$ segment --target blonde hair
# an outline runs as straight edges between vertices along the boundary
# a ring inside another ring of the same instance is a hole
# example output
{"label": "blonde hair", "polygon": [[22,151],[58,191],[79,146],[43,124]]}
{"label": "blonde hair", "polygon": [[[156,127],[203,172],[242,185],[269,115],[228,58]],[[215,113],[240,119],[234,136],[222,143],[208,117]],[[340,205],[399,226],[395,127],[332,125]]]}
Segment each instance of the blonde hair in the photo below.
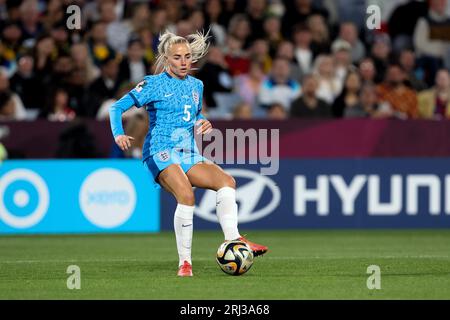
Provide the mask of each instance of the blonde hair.
{"label": "blonde hair", "polygon": [[167,30],[159,37],[158,53],[155,64],[155,74],[163,72],[166,67],[166,58],[172,45],[177,44],[183,43],[189,46],[192,54],[192,62],[195,63],[207,54],[209,46],[209,44],[207,41],[209,38],[209,30],[206,34],[202,32],[198,32],[194,34],[191,34],[185,37],[179,36]]}

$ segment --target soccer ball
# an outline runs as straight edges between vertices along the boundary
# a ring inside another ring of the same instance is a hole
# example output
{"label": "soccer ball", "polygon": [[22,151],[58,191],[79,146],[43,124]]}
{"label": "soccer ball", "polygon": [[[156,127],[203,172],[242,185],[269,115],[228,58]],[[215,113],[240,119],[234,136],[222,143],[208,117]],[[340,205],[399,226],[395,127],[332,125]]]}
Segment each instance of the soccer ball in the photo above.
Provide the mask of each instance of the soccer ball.
{"label": "soccer ball", "polygon": [[220,267],[222,271],[230,275],[241,275],[245,273],[250,269],[253,264],[253,252],[245,242],[237,240],[233,240],[231,241],[226,241],[219,246],[217,253],[216,260]]}

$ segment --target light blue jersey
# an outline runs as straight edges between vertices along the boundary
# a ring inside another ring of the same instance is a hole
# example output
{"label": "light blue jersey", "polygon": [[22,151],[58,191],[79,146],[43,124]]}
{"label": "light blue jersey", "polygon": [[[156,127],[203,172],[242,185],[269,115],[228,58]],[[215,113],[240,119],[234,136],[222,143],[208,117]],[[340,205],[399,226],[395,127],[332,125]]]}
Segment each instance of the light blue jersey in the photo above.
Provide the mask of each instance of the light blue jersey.
{"label": "light blue jersey", "polygon": [[202,108],[203,82],[191,76],[187,76],[183,79],[178,79],[171,76],[166,72],[160,74],[147,76],[132,90],[115,103],[110,109],[110,120],[113,137],[124,134],[122,123],[122,114],[133,106],[146,108],[149,118],[149,129],[143,147],[143,159],[152,173],[155,180],[161,171],[172,163],[178,163],[179,159],[190,160],[187,165],[182,166],[185,172],[197,162],[205,160],[199,153],[194,140],[194,126],[197,121],[204,118],[201,112]]}

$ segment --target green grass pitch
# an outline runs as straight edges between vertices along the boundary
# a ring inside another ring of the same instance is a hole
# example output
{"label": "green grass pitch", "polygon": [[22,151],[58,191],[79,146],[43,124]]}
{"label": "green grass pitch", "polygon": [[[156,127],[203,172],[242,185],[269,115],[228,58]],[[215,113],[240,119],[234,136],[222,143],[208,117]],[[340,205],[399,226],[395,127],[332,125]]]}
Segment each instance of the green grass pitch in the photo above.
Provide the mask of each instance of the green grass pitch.
{"label": "green grass pitch", "polygon": [[[250,240],[267,244],[271,250],[264,257],[257,257],[251,270],[246,275],[234,277],[224,274],[215,263],[215,251],[223,240],[220,230],[214,232],[194,231],[193,252],[194,278],[176,278],[178,260],[173,232],[164,232],[153,234],[34,236],[0,236],[0,299],[226,299],[450,299],[450,230],[385,230],[283,231],[252,231],[246,232]],[[366,285],[368,265],[378,265],[381,270],[381,290],[369,290]],[[69,276],[66,272],[69,265],[78,265],[81,270],[81,290],[67,290],[66,281]]]}

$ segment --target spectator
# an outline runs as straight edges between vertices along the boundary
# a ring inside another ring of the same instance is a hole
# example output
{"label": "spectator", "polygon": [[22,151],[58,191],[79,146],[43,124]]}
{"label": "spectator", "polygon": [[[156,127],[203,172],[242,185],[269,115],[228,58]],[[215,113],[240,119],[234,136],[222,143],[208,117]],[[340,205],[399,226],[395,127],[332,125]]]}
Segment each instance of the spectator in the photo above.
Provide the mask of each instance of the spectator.
{"label": "spectator", "polygon": [[366,57],[360,62],[359,67],[359,72],[361,79],[363,83],[375,83],[376,77],[376,71],[374,63],[372,59],[368,57]]}
{"label": "spectator", "polygon": [[198,1],[196,0],[184,0],[182,5],[181,7],[181,11],[184,16],[191,16],[193,12],[197,10],[198,8]]}
{"label": "spectator", "polygon": [[344,110],[343,117],[346,118],[351,118],[382,117],[382,114],[378,112],[377,94],[375,85],[369,83],[365,83],[361,88],[359,96],[359,101],[356,105],[352,104],[347,106]]}
{"label": "spectator", "polygon": [[274,103],[270,105],[267,110],[267,118],[271,120],[283,120],[287,119],[288,115],[286,110],[284,106],[282,104],[278,103]]}
{"label": "spectator", "polygon": [[281,31],[281,22],[279,17],[273,14],[266,16],[263,25],[264,31],[266,39],[269,45],[269,53],[271,57],[274,57],[279,46],[283,41],[283,37]]}
{"label": "spectator", "polygon": [[189,15],[187,19],[191,24],[192,25],[194,30],[204,30],[205,28],[205,19],[203,11],[200,9],[194,9]]}
{"label": "spectator", "polygon": [[267,41],[263,39],[258,39],[253,42],[251,47],[249,49],[249,60],[254,61],[259,63],[263,66],[263,70],[266,74],[270,72],[272,63],[272,59],[269,54],[269,47]]}
{"label": "spectator", "polygon": [[207,26],[206,30],[207,29],[211,30],[211,44],[219,47],[223,47],[225,45],[226,33],[224,26],[220,24],[220,15],[222,11],[222,4],[220,0],[206,0],[204,9],[206,14],[205,19],[205,26]]}
{"label": "spectator", "polygon": [[68,30],[65,21],[63,21],[56,23],[50,30],[50,35],[53,39],[55,44],[56,57],[60,56],[61,55],[67,55],[70,51],[70,42]]}
{"label": "spectator", "polygon": [[[371,2],[364,0],[342,0],[336,1],[334,0],[338,15],[341,21],[351,21],[356,25],[359,30],[366,28],[367,14],[367,9],[369,4],[376,4],[380,6],[385,7],[388,1],[378,2]],[[396,1],[394,0],[390,0],[391,2]]]}
{"label": "spectator", "polygon": [[[122,21],[117,18],[117,15],[114,1],[108,0],[101,2],[99,7],[100,17],[98,21],[104,25],[106,36],[106,44],[116,52],[123,54],[126,52],[128,40],[132,31],[132,25],[126,21]],[[146,11],[144,10],[145,6],[141,8],[141,12],[145,12],[148,21],[149,15],[148,10]],[[133,12],[136,14],[137,11]]]}
{"label": "spectator", "polygon": [[285,109],[289,109],[292,102],[294,100],[300,95],[301,91],[300,85],[295,79],[290,78],[289,61],[282,58],[276,58],[273,62],[272,69],[269,77],[262,85],[259,93],[258,100],[261,106],[266,108],[271,104],[276,102],[282,104]]}
{"label": "spectator", "polygon": [[249,37],[252,31],[249,20],[247,16],[243,14],[235,14],[230,21],[228,29],[228,36],[232,36],[240,40],[243,45],[243,48],[246,49],[250,46],[250,41]]}
{"label": "spectator", "polygon": [[335,64],[335,71],[338,78],[343,82],[347,75],[348,71],[352,66],[351,55],[351,45],[347,41],[343,40],[338,40],[333,43],[332,50],[334,60]]}
{"label": "spectator", "polygon": [[24,0],[20,6],[20,27],[22,31],[22,42],[24,46],[29,48],[35,46],[35,41],[39,35],[43,33],[43,26],[39,19],[40,14],[39,9],[39,5],[37,0]]}
{"label": "spectator", "polygon": [[322,99],[326,102],[331,105],[334,101],[336,97],[340,94],[343,86],[343,83],[336,73],[333,57],[329,55],[321,55],[316,58],[313,70],[313,73],[317,76],[318,82],[318,87],[317,96]]}
{"label": "spectator", "polygon": [[230,72],[232,76],[236,76],[243,73],[247,73],[249,69],[250,61],[247,56],[247,53],[243,49],[243,41],[236,37],[232,35],[228,35],[226,42],[226,46],[223,51],[225,55],[225,60],[228,66]]}
{"label": "spectator", "polygon": [[[82,11],[84,20],[85,20],[90,23],[99,20],[101,16],[100,17],[101,9],[101,4],[108,1],[109,0],[95,0],[89,2],[85,4]],[[115,0],[114,2],[115,4],[114,15],[117,19],[121,19],[123,18],[124,8],[124,4],[125,6],[124,0]]]}
{"label": "spectator", "polygon": [[9,78],[6,71],[2,68],[0,71],[0,93],[5,95],[3,97],[4,117],[13,119],[14,120],[23,120],[27,119],[27,114],[22,101],[19,96],[15,93],[11,91]]}
{"label": "spectator", "polygon": [[18,21],[20,18],[20,11],[19,9],[22,1],[20,0],[16,0],[8,1],[2,0],[4,1],[0,2],[2,8],[1,9],[1,17],[0,22],[2,19],[6,20],[8,19],[12,21]]}
{"label": "spectator", "polygon": [[315,6],[313,0],[283,0],[285,8],[285,13],[283,17],[283,23],[282,27],[283,33],[285,37],[291,37],[292,27],[293,26],[299,23],[304,23],[313,15],[320,15],[325,18],[329,17],[328,16],[328,12],[324,9],[319,8]]}
{"label": "spectator", "polygon": [[166,15],[167,20],[166,25],[168,30],[175,31],[175,27],[177,22],[182,18],[182,14],[181,9],[182,2],[181,2],[177,0],[167,0],[163,2],[162,7],[165,11],[167,16]]}
{"label": "spectator", "polygon": [[117,13],[116,13],[114,1],[107,1],[102,2],[100,5],[100,17],[99,22],[104,24],[106,36],[106,44],[113,50],[121,54],[125,54],[127,50],[127,44],[132,33],[140,28],[146,27],[149,23],[150,15],[147,4],[139,4],[133,7],[132,19],[122,20],[117,19]]}
{"label": "spectator", "polygon": [[380,83],[384,80],[386,71],[391,59],[391,46],[389,36],[386,34],[380,34],[376,35],[372,44],[370,57],[374,63],[376,71],[375,78],[375,83]]}
{"label": "spectator", "polygon": [[224,27],[229,28],[230,23],[233,16],[237,13],[244,13],[246,4],[246,1],[230,0],[226,0],[224,1],[223,2],[223,6],[219,20],[221,25],[226,26]]}
{"label": "spectator", "polygon": [[[156,55],[154,50],[153,48],[153,44],[155,40],[153,34],[150,29],[146,28],[143,28],[137,32],[138,37],[140,38],[143,46],[143,52],[144,50],[143,57],[145,61],[145,62],[148,66],[152,67],[156,59]],[[149,70],[153,72],[151,69]]]}
{"label": "spectator", "polygon": [[[74,61],[70,55],[60,55],[55,61],[53,65],[51,77],[51,87],[55,87],[58,85],[67,85],[71,73],[74,68]],[[76,47],[74,45],[72,48]]]}
{"label": "spectator", "polygon": [[322,54],[326,54],[330,52],[330,36],[328,26],[327,26],[323,16],[318,14],[310,16],[307,21],[307,25],[311,32],[312,38],[311,46],[315,56]]}
{"label": "spectator", "polygon": [[391,111],[393,116],[403,119],[410,118],[417,118],[418,114],[417,96],[415,92],[405,85],[405,73],[399,64],[391,64],[387,69],[385,82],[378,86],[377,91],[379,99],[379,103],[385,103]]}
{"label": "spectator", "polygon": [[260,38],[264,36],[264,26],[265,22],[264,21],[266,10],[267,4],[267,0],[248,0],[247,3],[246,13],[249,23],[251,32],[249,35],[249,41],[253,41],[255,39]]}
{"label": "spectator", "polygon": [[248,73],[240,75],[235,78],[235,91],[241,98],[244,102],[255,108],[257,107],[257,99],[262,83],[266,80],[266,76],[263,70],[263,67],[261,63],[255,61],[251,61],[250,68]]}
{"label": "spectator", "polygon": [[192,33],[196,32],[192,23],[190,20],[184,19],[186,20],[179,20],[176,24],[174,33],[180,36],[185,37]]}
{"label": "spectator", "polygon": [[297,25],[294,29],[293,33],[293,37],[294,45],[295,46],[294,51],[295,59],[299,68],[300,73],[299,80],[302,81],[303,76],[313,71],[311,67],[314,59],[313,52],[311,49],[311,44],[312,38],[311,33],[309,29],[306,25]]}
{"label": "spectator", "polygon": [[278,45],[276,53],[276,57],[285,59],[289,61],[290,65],[290,78],[300,82],[302,76],[302,72],[299,66],[295,61],[294,52],[294,48],[293,44],[289,41],[283,41]]}
{"label": "spectator", "polygon": [[51,121],[58,121],[62,122],[66,121],[70,121],[74,119],[76,115],[74,111],[69,107],[69,96],[66,90],[62,88],[57,88],[52,95],[47,107],[47,119]]}
{"label": "spectator", "polygon": [[153,49],[155,53],[157,48],[158,43],[159,35],[162,31],[168,28],[169,24],[167,11],[162,7],[159,7],[152,11],[150,23],[150,29],[153,35],[154,40],[155,40]]}
{"label": "spectator", "polygon": [[213,108],[217,106],[217,104],[212,95],[216,92],[231,92],[233,88],[233,80],[222,52],[218,47],[210,47],[207,57],[206,63],[202,66],[197,75],[197,77],[205,83],[204,90],[204,98],[208,108]]}
{"label": "spectator", "polygon": [[416,91],[420,91],[425,90],[427,86],[417,75],[420,74],[420,70],[416,69],[416,59],[414,51],[409,49],[405,49],[400,52],[399,61],[400,64],[405,71],[407,84]]}
{"label": "spectator", "polygon": [[[344,17],[340,19],[338,9],[338,2],[340,1],[332,0],[322,0],[321,2],[322,6],[322,9],[325,14],[326,19],[328,23],[332,29],[336,30],[338,25],[341,22],[338,20],[347,21]],[[359,26],[356,28],[360,29]]]}
{"label": "spectator", "polygon": [[419,114],[420,118],[431,119],[441,119],[450,118],[450,77],[448,69],[441,69],[437,72],[436,77],[435,86],[429,89],[418,94]]}
{"label": "spectator", "polygon": [[67,82],[66,89],[69,95],[69,105],[72,110],[74,110],[77,116],[86,116],[87,106],[86,96],[87,86],[88,88],[87,79],[87,75],[85,70],[81,69],[73,69],[70,73],[69,77]]}
{"label": "spectator", "polygon": [[45,86],[50,80],[50,76],[53,62],[56,60],[56,50],[55,43],[52,37],[47,34],[42,34],[37,40],[36,45],[34,49],[34,70],[37,76]]}
{"label": "spectator", "polygon": [[4,92],[0,92],[0,121],[5,121],[18,120],[16,117],[16,110],[14,102],[11,93],[7,91],[2,91]]}
{"label": "spectator", "polygon": [[348,73],[344,82],[344,87],[341,93],[335,100],[332,106],[332,110],[333,116],[338,118],[342,118],[347,109],[354,109],[354,107],[360,103],[359,98],[360,97],[361,81],[359,74],[355,70]]}
{"label": "spectator", "polygon": [[16,120],[18,121],[26,119],[24,115],[23,109],[20,108],[15,101],[14,94],[8,91],[0,92],[0,121],[7,121]]}
{"label": "spectator", "polygon": [[[149,7],[148,3],[144,2],[142,3],[136,2],[138,3],[133,4],[132,10],[132,14],[131,19],[124,21],[129,25],[130,33],[130,37],[134,34],[135,35],[139,30],[146,29],[150,29],[152,16]],[[129,40],[129,39],[124,44],[126,45]]]}
{"label": "spectator", "polygon": [[244,102],[237,104],[233,110],[232,117],[233,120],[247,120],[252,119],[253,114],[252,110],[253,110],[251,106],[248,104]]}
{"label": "spectator", "polygon": [[150,67],[144,57],[144,47],[143,43],[140,38],[131,38],[128,44],[127,56],[120,62],[119,71],[119,83],[130,82],[136,84],[140,82],[150,71]]}
{"label": "spectator", "polygon": [[63,2],[59,0],[49,0],[44,13],[43,12],[42,22],[45,29],[47,30],[51,29],[54,25],[62,21],[64,21],[65,13],[63,9]]}
{"label": "spectator", "polygon": [[9,76],[15,73],[17,67],[16,62],[17,57],[18,53],[24,50],[21,43],[22,32],[18,24],[12,21],[7,21],[1,24],[2,29],[1,33],[0,52],[0,67],[5,68]]}
{"label": "spectator", "polygon": [[45,87],[42,87],[40,82],[35,75],[34,70],[34,61],[33,56],[29,54],[26,54],[19,58],[18,63],[18,70],[10,80],[10,85],[13,92],[17,93],[20,98],[23,102],[26,109],[38,109],[43,107],[41,105],[37,104],[36,97],[40,96],[45,91]]}
{"label": "spectator", "polygon": [[304,76],[302,86],[302,95],[292,102],[290,109],[290,116],[294,118],[296,117],[301,118],[327,118],[331,117],[331,112],[330,105],[325,101],[317,97],[318,82],[316,77],[312,74],[308,74]]}
{"label": "spectator", "polygon": [[406,49],[413,49],[413,35],[418,19],[426,15],[427,5],[426,1],[412,0],[398,6],[393,12],[388,22],[388,26],[389,34],[393,42],[393,50],[396,52]]}
{"label": "spectator", "polygon": [[90,56],[88,45],[82,42],[80,43],[74,44],[71,48],[70,54],[72,59],[73,65],[73,69],[77,70],[81,70],[86,77],[84,81],[88,84],[92,83],[100,74],[99,68],[95,65],[91,54]]}
{"label": "spectator", "polygon": [[114,56],[115,52],[112,48],[108,43],[107,38],[108,40],[107,31],[107,24],[100,21],[95,23],[89,33],[88,38],[88,42],[90,56],[92,57],[93,61],[96,66],[100,66],[103,60],[108,59],[112,56]]}
{"label": "spectator", "polygon": [[110,58],[104,60],[101,67],[101,74],[88,88],[85,115],[91,117],[95,117],[102,103],[106,100],[114,97],[120,85],[118,75],[118,60],[112,57],[108,57]]}
{"label": "spectator", "polygon": [[365,51],[365,47],[361,40],[359,39],[358,30],[355,24],[351,22],[345,22],[341,23],[338,37],[335,41],[332,46],[337,42],[341,41],[345,41],[350,44],[351,60],[353,63],[357,63],[364,58],[366,53]]}
{"label": "spectator", "polygon": [[103,0],[93,0],[95,1],[91,1],[84,6],[82,12],[82,20],[85,20],[87,25],[91,24],[93,22],[98,20],[99,18],[99,11],[98,7],[100,3]]}
{"label": "spectator", "polygon": [[434,81],[437,70],[443,66],[443,59],[449,52],[450,38],[449,34],[450,26],[450,19],[446,14],[447,0],[430,0],[428,14],[418,20],[416,28],[414,32],[414,44],[419,60],[418,65],[429,72],[425,75],[425,81],[430,87]]}

